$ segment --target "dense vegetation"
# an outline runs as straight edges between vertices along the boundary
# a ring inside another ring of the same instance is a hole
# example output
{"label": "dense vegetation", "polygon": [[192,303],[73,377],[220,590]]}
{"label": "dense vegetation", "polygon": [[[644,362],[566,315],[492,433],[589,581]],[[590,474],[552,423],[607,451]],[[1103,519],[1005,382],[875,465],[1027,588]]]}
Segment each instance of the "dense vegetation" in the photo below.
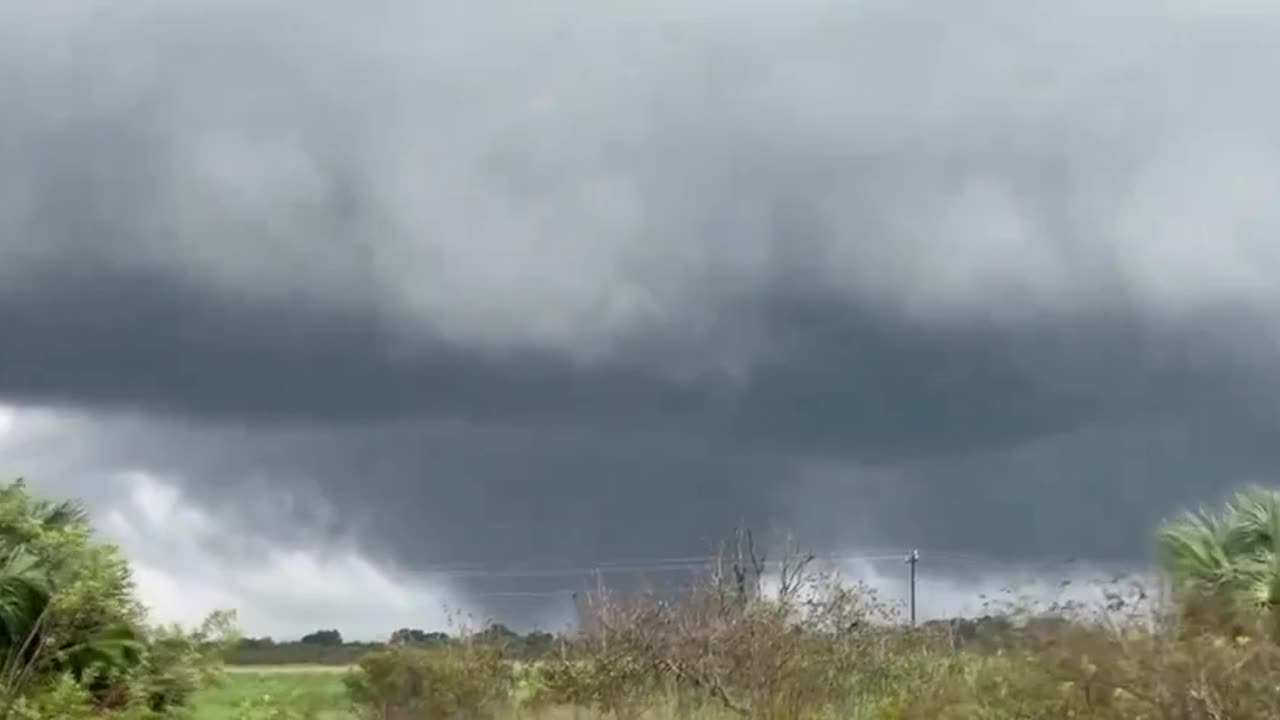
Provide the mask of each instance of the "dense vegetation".
{"label": "dense vegetation", "polygon": [[234,617],[225,611],[214,614],[194,632],[171,626],[150,628],[145,621],[145,610],[136,597],[128,565],[115,547],[95,540],[85,510],[74,502],[54,502],[34,497],[21,480],[0,488],[0,720],[75,717],[91,713],[99,717],[146,718],[170,716],[185,710],[194,692],[217,676],[223,652],[234,643]]}
{"label": "dense vegetation", "polygon": [[[1257,488],[1241,491],[1217,511],[1188,512],[1157,528],[1157,551],[1170,591],[1163,594],[1123,581],[1105,590],[1103,607],[1010,608],[999,616],[909,627],[867,588],[843,583],[794,550],[777,562],[763,562],[748,533],[741,533],[691,589],[680,595],[614,594],[602,587],[584,602],[580,628],[574,636],[520,635],[498,624],[472,634],[400,629],[379,644],[351,645],[335,630],[320,630],[292,643],[237,639],[230,614],[218,612],[196,630],[149,627],[117,549],[95,540],[81,507],[37,499],[17,482],[0,491],[0,720],[197,717],[231,720],[398,720],[497,717],[613,717],[975,719],[1043,718],[1189,720],[1280,718],[1280,493]],[[265,667],[218,691],[221,662],[228,654],[260,662],[314,662],[318,656],[352,667],[308,672],[306,691]],[[214,696],[234,698],[234,706],[211,704]]]}

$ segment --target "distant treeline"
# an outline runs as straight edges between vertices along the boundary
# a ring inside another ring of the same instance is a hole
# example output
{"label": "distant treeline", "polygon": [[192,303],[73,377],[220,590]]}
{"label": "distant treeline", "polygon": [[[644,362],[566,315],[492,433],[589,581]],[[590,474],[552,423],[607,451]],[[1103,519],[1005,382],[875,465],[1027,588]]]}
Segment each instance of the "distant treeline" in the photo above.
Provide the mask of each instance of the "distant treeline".
{"label": "distant treeline", "polygon": [[[353,665],[364,654],[391,646],[403,646],[447,648],[460,642],[461,638],[442,632],[429,632],[419,629],[403,628],[393,632],[385,642],[346,642],[338,630],[319,630],[294,641],[276,641],[271,638],[244,638],[227,659],[233,665],[316,665],[339,666]],[[949,635],[955,648],[989,651],[1017,646],[1029,633],[1062,621],[1054,619],[1032,619],[1027,627],[1018,628],[1005,617],[980,617],[925,621],[922,628]],[[501,645],[505,656],[525,661],[556,656],[568,647],[571,652],[574,642],[539,630],[522,635],[501,624],[493,624],[484,630],[467,636],[470,641],[485,644]]]}
{"label": "distant treeline", "polygon": [[[343,666],[352,664],[367,652],[390,646],[446,647],[459,642],[461,638],[442,632],[430,632],[419,629],[403,628],[393,632],[385,642],[347,642],[336,629],[319,630],[294,641],[277,641],[269,637],[242,639],[226,661],[233,665],[322,665]],[[522,635],[499,623],[490,625],[482,631],[470,634],[467,640],[484,644],[501,644],[508,656],[520,659],[536,659],[552,655],[558,646],[556,636],[542,631],[535,631]]]}

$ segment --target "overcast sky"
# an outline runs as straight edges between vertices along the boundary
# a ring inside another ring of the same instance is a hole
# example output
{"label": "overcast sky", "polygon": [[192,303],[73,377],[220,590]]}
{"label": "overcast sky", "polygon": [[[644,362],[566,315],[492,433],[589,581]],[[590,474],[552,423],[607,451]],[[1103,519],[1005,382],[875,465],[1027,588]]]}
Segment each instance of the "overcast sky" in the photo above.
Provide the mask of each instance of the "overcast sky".
{"label": "overcast sky", "polygon": [[288,636],[326,625],[371,638],[403,625],[439,626],[449,606],[528,625],[564,622],[565,597],[539,595],[582,585],[576,568],[701,554],[741,521],[841,558],[892,555],[871,574],[897,592],[906,549],[925,549],[930,612],[947,613],[1019,573],[1046,584],[1075,568],[1143,567],[1151,525],[1184,504],[1214,501],[1238,483],[1272,480],[1280,450],[1280,93],[1280,8],[1265,2],[979,0],[967,3],[807,0],[456,2],[270,0],[0,1],[0,471],[87,501],[105,533],[126,547],[157,616],[193,620],[212,606],[239,606],[250,633]]}

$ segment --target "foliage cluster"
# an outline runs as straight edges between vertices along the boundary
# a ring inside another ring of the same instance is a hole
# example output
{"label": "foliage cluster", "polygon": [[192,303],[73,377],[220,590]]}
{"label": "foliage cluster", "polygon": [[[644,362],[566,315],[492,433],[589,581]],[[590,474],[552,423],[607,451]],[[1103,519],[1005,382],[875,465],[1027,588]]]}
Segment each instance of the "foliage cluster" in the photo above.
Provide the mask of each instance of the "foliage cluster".
{"label": "foliage cluster", "polygon": [[499,711],[510,696],[513,685],[512,668],[496,645],[464,642],[442,651],[411,647],[396,647],[374,652],[362,658],[345,680],[351,701],[360,716],[366,720],[461,720],[486,718]]}
{"label": "foliage cluster", "polygon": [[235,640],[233,613],[216,613],[200,628],[190,633],[178,627],[148,628],[144,606],[136,598],[129,566],[115,546],[96,540],[84,509],[75,502],[52,502],[32,495],[21,480],[0,487],[0,719],[39,717],[73,718],[112,715],[124,718],[161,717],[181,714],[198,688],[216,679],[221,655]]}

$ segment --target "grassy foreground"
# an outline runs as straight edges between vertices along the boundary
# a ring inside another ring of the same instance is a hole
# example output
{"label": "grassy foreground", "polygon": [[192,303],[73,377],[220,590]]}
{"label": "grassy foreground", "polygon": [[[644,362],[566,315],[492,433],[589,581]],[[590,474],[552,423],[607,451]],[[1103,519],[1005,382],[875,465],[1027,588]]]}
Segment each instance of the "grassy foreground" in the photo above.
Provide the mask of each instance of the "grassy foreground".
{"label": "grassy foreground", "polygon": [[[193,704],[195,720],[277,720],[278,707],[288,707],[288,718],[305,718],[309,720],[356,720],[342,678],[351,668],[346,666],[296,664],[281,665],[228,666],[225,680],[215,687],[207,688],[198,693]],[[535,714],[542,720],[587,720],[598,715],[581,709],[549,708]],[[503,717],[529,717],[531,713],[520,713],[513,705]]]}
{"label": "grassy foreground", "polygon": [[[215,687],[207,688],[198,693],[193,704],[194,720],[278,720],[278,707],[288,707],[286,718],[304,718],[308,720],[356,720],[343,684],[343,677],[351,668],[342,666],[296,664],[281,665],[228,666],[224,682]],[[534,713],[521,711],[513,705],[498,716],[503,719],[536,717],[540,720],[590,720],[600,717],[599,713],[579,708],[546,708]],[[696,716],[707,720],[736,720],[724,714],[702,712]],[[659,710],[658,716],[678,717],[674,712],[663,713]]]}
{"label": "grassy foreground", "polygon": [[289,703],[288,705],[320,720],[347,720],[353,716],[349,711],[342,678],[347,669],[343,667],[306,665],[282,665],[274,666],[229,667],[225,681],[198,694],[194,701],[195,720],[238,720],[255,717],[254,708],[268,698]]}

